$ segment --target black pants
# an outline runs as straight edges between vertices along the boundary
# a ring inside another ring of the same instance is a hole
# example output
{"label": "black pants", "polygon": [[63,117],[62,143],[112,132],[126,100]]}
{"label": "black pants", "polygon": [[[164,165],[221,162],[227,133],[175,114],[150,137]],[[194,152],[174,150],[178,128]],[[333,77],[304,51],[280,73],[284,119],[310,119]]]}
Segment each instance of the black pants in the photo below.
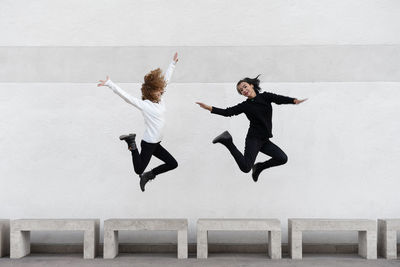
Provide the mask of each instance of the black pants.
{"label": "black pants", "polygon": [[139,155],[138,149],[131,151],[134,169],[137,174],[142,174],[148,165],[150,160],[153,155],[165,163],[153,169],[152,170],[155,175],[157,175],[171,170],[177,168],[178,164],[174,157],[164,148],[162,147],[160,143],[148,143],[142,140],[141,143],[141,152]]}
{"label": "black pants", "polygon": [[233,156],[241,171],[245,172],[249,172],[253,166],[257,156],[259,152],[261,152],[271,157],[272,158],[262,163],[262,170],[272,167],[285,164],[288,160],[287,155],[276,145],[269,140],[262,140],[258,138],[246,136],[244,156],[231,141],[225,145]]}

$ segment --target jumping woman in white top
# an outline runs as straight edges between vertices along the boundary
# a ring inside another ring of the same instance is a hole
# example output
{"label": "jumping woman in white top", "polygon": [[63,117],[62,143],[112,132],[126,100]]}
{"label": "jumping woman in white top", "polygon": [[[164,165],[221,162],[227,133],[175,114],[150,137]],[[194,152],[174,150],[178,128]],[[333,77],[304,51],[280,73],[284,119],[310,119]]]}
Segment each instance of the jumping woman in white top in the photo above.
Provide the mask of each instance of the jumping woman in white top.
{"label": "jumping woman in white top", "polygon": [[[146,183],[150,180],[154,179],[157,175],[171,170],[177,168],[178,164],[174,157],[160,144],[162,139],[165,122],[164,114],[166,110],[164,102],[161,97],[165,91],[165,89],[170,80],[176,64],[178,61],[178,55],[176,52],[164,76],[160,68],[153,70],[144,76],[144,82],[141,87],[142,95],[142,99],[135,98],[124,91],[117,85],[112,82],[107,75],[106,80],[100,80],[97,86],[107,86],[115,93],[125,100],[127,103],[131,104],[137,108],[142,112],[145,122],[145,131],[141,145],[141,153],[138,152],[135,140],[136,134],[122,135],[119,139],[126,141],[128,145],[128,149],[131,151],[134,169],[136,173],[140,175],[140,188],[144,193]],[[144,172],[153,154],[165,163],[147,172]]]}

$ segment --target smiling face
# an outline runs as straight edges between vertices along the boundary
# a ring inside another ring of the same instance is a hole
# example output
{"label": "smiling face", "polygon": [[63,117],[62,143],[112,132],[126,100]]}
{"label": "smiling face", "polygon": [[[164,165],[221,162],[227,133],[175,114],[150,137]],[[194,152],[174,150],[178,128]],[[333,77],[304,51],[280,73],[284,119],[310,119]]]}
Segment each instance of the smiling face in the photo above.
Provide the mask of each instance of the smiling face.
{"label": "smiling face", "polygon": [[237,87],[238,92],[244,96],[249,98],[255,96],[256,94],[254,90],[254,86],[253,85],[246,82],[241,82]]}

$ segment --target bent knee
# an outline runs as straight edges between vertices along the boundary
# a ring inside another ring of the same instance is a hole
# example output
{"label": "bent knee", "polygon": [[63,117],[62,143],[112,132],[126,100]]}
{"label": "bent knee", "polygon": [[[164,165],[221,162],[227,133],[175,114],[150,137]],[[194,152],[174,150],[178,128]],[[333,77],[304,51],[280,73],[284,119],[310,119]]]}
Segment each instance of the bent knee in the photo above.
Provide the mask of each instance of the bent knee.
{"label": "bent knee", "polygon": [[248,166],[240,168],[242,172],[247,173],[249,173],[251,171],[252,167],[251,166]]}
{"label": "bent knee", "polygon": [[178,162],[175,160],[176,161],[172,162],[169,164],[171,169],[176,169],[178,166]]}
{"label": "bent knee", "polygon": [[287,163],[288,162],[288,158],[287,155],[283,155],[277,159],[282,165]]}
{"label": "bent knee", "polygon": [[134,168],[135,173],[138,175],[142,174],[144,171],[144,169],[142,168]]}

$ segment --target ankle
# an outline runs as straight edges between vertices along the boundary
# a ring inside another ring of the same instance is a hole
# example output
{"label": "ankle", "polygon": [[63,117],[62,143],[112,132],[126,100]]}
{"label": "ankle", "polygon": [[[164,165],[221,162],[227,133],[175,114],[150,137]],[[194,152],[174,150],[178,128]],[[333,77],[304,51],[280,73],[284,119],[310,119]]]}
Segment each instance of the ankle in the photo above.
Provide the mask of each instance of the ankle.
{"label": "ankle", "polygon": [[128,145],[128,149],[131,151],[133,151],[137,150],[137,148],[136,144],[132,144],[132,143]]}

